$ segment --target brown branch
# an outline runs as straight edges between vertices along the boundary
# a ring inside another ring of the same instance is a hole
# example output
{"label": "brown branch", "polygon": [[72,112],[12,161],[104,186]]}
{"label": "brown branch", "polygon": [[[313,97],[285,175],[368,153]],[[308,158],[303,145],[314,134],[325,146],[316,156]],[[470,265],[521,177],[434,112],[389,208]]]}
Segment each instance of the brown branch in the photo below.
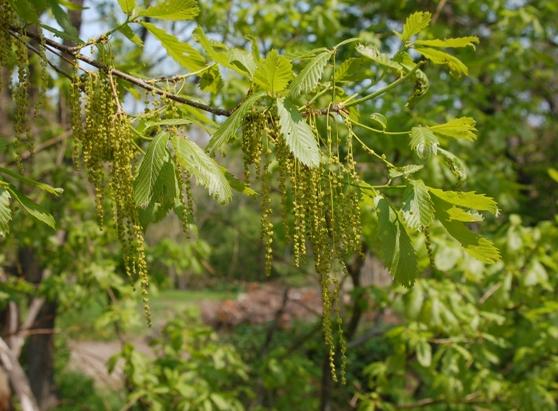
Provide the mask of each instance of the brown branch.
{"label": "brown branch", "polygon": [[[67,46],[47,38],[44,41],[46,45],[67,54],[73,59],[79,60],[100,70],[111,72],[114,76],[122,79],[130,83],[174,101],[214,114],[224,116],[230,116],[233,112],[230,110],[214,107],[171,93],[149,84],[146,80],[142,79],[120,70],[112,68],[106,65],[84,55],[77,53],[73,47]],[[39,40],[40,36],[27,31],[26,36]],[[19,32],[10,30],[14,34]]]}
{"label": "brown branch", "polygon": [[7,373],[13,388],[19,400],[22,411],[40,411],[36,400],[29,385],[29,381],[17,359],[4,340],[0,337],[0,360]]}

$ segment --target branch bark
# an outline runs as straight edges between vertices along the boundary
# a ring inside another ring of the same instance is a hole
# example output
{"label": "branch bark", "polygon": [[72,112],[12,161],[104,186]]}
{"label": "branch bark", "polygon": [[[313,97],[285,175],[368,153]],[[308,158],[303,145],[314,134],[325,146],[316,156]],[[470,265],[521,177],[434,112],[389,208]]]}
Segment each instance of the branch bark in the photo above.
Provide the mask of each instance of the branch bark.
{"label": "branch bark", "polygon": [[40,411],[36,400],[32,392],[27,378],[22,368],[17,359],[4,340],[5,339],[0,338],[0,360],[7,373],[16,395],[19,399],[22,411]]}

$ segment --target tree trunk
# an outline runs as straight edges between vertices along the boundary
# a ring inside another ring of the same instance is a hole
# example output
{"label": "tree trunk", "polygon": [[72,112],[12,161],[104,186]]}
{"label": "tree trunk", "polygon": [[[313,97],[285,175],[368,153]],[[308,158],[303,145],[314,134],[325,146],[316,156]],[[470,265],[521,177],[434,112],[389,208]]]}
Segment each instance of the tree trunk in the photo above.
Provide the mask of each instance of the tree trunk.
{"label": "tree trunk", "polygon": [[[23,348],[23,361],[31,389],[41,410],[46,410],[56,403],[54,376],[54,332],[57,305],[55,301],[45,301],[36,316],[30,328],[31,335],[27,339]],[[20,249],[18,254],[19,264],[25,279],[31,283],[38,285],[43,279],[44,273],[33,248],[25,247]]]}

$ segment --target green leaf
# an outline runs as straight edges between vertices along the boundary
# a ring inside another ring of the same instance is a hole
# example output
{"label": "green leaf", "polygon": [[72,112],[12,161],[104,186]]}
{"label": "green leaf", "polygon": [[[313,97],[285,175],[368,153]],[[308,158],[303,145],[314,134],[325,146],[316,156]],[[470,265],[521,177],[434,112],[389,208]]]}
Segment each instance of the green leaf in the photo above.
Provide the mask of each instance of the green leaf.
{"label": "green leaf", "polygon": [[253,196],[258,193],[254,190],[247,184],[239,179],[223,167],[222,166],[222,170],[230,185],[234,190],[239,192],[247,196]]}
{"label": "green leaf", "polygon": [[143,43],[141,39],[132,29],[128,24],[121,25],[118,29],[124,36],[139,47],[143,47]]}
{"label": "green leaf", "polygon": [[446,191],[439,189],[428,187],[428,191],[440,199],[450,204],[476,210],[487,211],[493,214],[497,215],[499,211],[498,210],[497,204],[494,199],[483,194],[479,194],[475,192],[466,192]]}
{"label": "green leaf", "polygon": [[489,263],[496,263],[500,258],[499,250],[495,247],[493,243],[468,229],[463,222],[452,220],[448,212],[451,207],[451,205],[433,196],[433,202],[436,213],[436,217],[444,227],[451,237],[457,240],[468,254],[482,262]]}
{"label": "green leaf", "polygon": [[479,222],[483,220],[483,216],[478,213],[469,211],[459,207],[454,206],[445,210],[447,214],[449,219],[453,221],[470,222]]}
{"label": "green leaf", "polygon": [[151,201],[156,202],[164,206],[166,212],[174,206],[178,194],[178,189],[176,177],[175,166],[170,157],[162,164],[153,188]]}
{"label": "green leaf", "polygon": [[236,48],[232,49],[220,42],[208,38],[200,27],[199,27],[194,30],[194,36],[206,52],[210,59],[224,67],[228,68],[242,74],[248,74],[252,77],[256,69],[256,60],[253,54],[248,52],[248,51]]}
{"label": "green leaf", "polygon": [[313,91],[321,79],[325,68],[332,55],[332,51],[327,51],[317,55],[309,62],[306,65],[300,73],[294,79],[289,88],[291,96],[295,97]]}
{"label": "green leaf", "polygon": [[428,342],[424,340],[420,340],[417,344],[416,349],[417,360],[420,365],[424,367],[428,367],[431,365],[432,355],[431,347]]}
{"label": "green leaf", "polygon": [[378,203],[378,222],[377,237],[380,248],[379,253],[387,268],[394,277],[395,281],[406,286],[412,285],[417,274],[417,261],[415,251],[408,235],[395,210],[393,210],[385,199],[381,198]]}
{"label": "green leaf", "polygon": [[145,123],[145,127],[143,131],[144,132],[154,127],[165,126],[174,126],[172,127],[187,125],[192,123],[192,120],[185,118],[175,118],[171,119],[164,119],[156,121],[149,121]]}
{"label": "green leaf", "polygon": [[412,165],[407,165],[400,167],[393,167],[389,168],[388,172],[390,178],[405,177],[409,175],[413,174],[419,171],[424,167],[423,165],[419,165],[411,164]]}
{"label": "green leaf", "polygon": [[54,229],[55,227],[55,221],[53,216],[42,208],[41,206],[35,203],[30,199],[14,187],[10,185],[8,189],[12,196],[20,205],[26,212],[39,221],[45,224]]}
{"label": "green leaf", "polygon": [[411,319],[417,319],[420,315],[425,298],[425,294],[420,282],[417,282],[405,295],[404,301],[405,305],[405,314]]}
{"label": "green leaf", "polygon": [[416,152],[419,158],[428,158],[433,155],[437,155],[438,146],[439,142],[438,139],[430,129],[426,127],[412,127],[410,134],[410,146],[412,150]]}
{"label": "green leaf", "polygon": [[548,175],[556,182],[558,182],[558,170],[555,170],[557,169],[550,167],[552,168],[548,168],[547,171]]}
{"label": "green leaf", "polygon": [[277,101],[277,107],[281,131],[290,150],[293,154],[295,158],[308,167],[315,167],[319,165],[320,159],[320,154],[318,145],[316,139],[312,130],[298,111],[293,103],[280,97]]}
{"label": "green leaf", "polygon": [[196,71],[202,69],[205,65],[205,59],[198,51],[188,44],[180,41],[179,39],[163,30],[150,23],[142,22],[141,24],[152,34],[157,38],[172,58],[182,66],[191,71]]}
{"label": "green leaf", "polygon": [[247,98],[219,128],[214,134],[210,140],[207,147],[208,152],[212,153],[226,144],[235,134],[240,127],[243,119],[256,102],[266,94],[261,92],[252,95]]}
{"label": "green leaf", "polygon": [[438,148],[438,153],[441,157],[443,161],[453,175],[459,180],[464,180],[467,175],[467,169],[464,162],[452,153],[442,148]]}
{"label": "green leaf", "polygon": [[369,66],[369,62],[367,58],[361,57],[356,58],[349,58],[345,60],[339,64],[336,64],[335,77],[336,82],[347,81],[353,82],[357,81],[361,81],[365,79],[369,78],[368,71]]}
{"label": "green leaf", "polygon": [[9,230],[9,224],[12,218],[12,215],[10,206],[10,202],[11,196],[9,191],[0,187],[0,237],[4,237]]}
{"label": "green leaf", "polygon": [[2,173],[18,180],[25,184],[35,187],[50,194],[57,196],[63,193],[64,190],[61,188],[55,188],[48,184],[34,180],[26,176],[20,174],[8,168],[0,167],[0,173]]}
{"label": "green leaf", "polygon": [[409,180],[410,186],[407,191],[402,213],[405,220],[409,227],[416,229],[429,226],[433,219],[434,215],[434,211],[432,202],[427,187],[422,180]]}
{"label": "green leaf", "polygon": [[475,127],[476,123],[474,119],[470,117],[461,117],[450,120],[445,123],[432,126],[429,126],[430,130],[437,134],[457,139],[463,139],[468,141],[472,141],[476,140],[477,136],[477,130]]}
{"label": "green leaf", "polygon": [[134,183],[134,196],[136,204],[141,207],[145,207],[150,201],[153,194],[154,186],[162,167],[168,156],[166,146],[170,136],[167,132],[161,132],[152,140],[148,146],[145,154],[140,164],[138,173]]}
{"label": "green leaf", "polygon": [[136,4],[135,0],[118,0],[118,2],[123,12],[128,15],[131,15],[133,11],[136,6]]}
{"label": "green leaf", "polygon": [[237,68],[236,72],[237,71],[242,71],[248,74],[252,77],[255,73],[257,66],[256,61],[251,53],[245,50],[235,48],[228,51],[228,57],[230,65]]}
{"label": "green leaf", "polygon": [[65,33],[75,41],[79,41],[79,35],[76,29],[73,25],[68,15],[64,9],[62,9],[56,0],[49,0],[48,3],[54,16],[57,23],[61,26]]}
{"label": "green leaf", "polygon": [[272,50],[266,57],[258,63],[254,75],[254,82],[266,91],[273,96],[282,91],[286,88],[293,75],[291,62],[285,56],[280,56],[276,50]]}
{"label": "green leaf", "polygon": [[195,143],[186,137],[180,136],[173,136],[172,143],[175,150],[178,163],[196,179],[197,183],[206,188],[211,196],[212,196],[222,203],[229,202],[232,196],[232,190],[224,174],[220,165],[214,160]]}
{"label": "green leaf", "polygon": [[10,3],[14,10],[17,15],[24,21],[28,23],[37,23],[39,20],[39,16],[38,12],[32,3],[27,0],[10,0]]}
{"label": "green leaf", "polygon": [[454,56],[439,50],[431,48],[421,47],[417,47],[416,50],[425,57],[429,60],[436,64],[447,65],[453,75],[459,76],[464,75],[468,75],[468,69],[466,65],[460,60]]}
{"label": "green leaf", "polygon": [[423,46],[443,48],[460,48],[470,46],[475,49],[475,44],[479,43],[478,37],[474,36],[465,36],[467,37],[451,38],[447,39],[417,40],[415,42],[416,45]]}
{"label": "green leaf", "polygon": [[427,27],[430,23],[431,17],[431,13],[427,12],[416,12],[408,16],[404,24],[403,30],[400,37],[402,41],[407,41],[413,36],[419,33]]}
{"label": "green leaf", "polygon": [[356,46],[356,51],[365,57],[366,57],[378,64],[395,70],[400,73],[403,72],[404,68],[401,64],[393,60],[386,54],[381,52],[377,48],[361,45]]}
{"label": "green leaf", "polygon": [[387,128],[388,122],[387,118],[382,114],[380,113],[371,113],[369,117],[371,121],[378,125],[384,130]]}
{"label": "green leaf", "polygon": [[163,0],[152,6],[140,11],[139,16],[150,17],[158,19],[175,21],[180,20],[190,20],[196,17],[199,13],[199,9],[196,0]]}

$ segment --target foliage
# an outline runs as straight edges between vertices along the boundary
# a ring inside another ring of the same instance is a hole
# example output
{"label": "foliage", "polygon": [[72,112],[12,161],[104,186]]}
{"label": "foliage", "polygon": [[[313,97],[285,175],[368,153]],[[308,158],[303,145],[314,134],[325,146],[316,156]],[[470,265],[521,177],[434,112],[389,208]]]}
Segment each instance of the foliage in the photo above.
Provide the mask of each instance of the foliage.
{"label": "foliage", "polygon": [[[419,12],[414,2],[313,1],[247,2],[177,0],[88,2],[84,10],[69,1],[0,0],[1,119],[0,172],[0,231],[3,266],[0,301],[7,313],[15,304],[22,314],[39,296],[58,306],[57,338],[77,337],[65,319],[78,318],[92,306],[102,314],[86,325],[100,338],[114,338],[117,328],[129,330],[139,325],[133,288],[141,288],[149,322],[148,295],[153,285],[173,286],[168,277],[235,288],[232,279],[301,278],[322,288],[325,349],[311,338],[291,351],[287,336],[297,336],[307,325],[294,325],[292,332],[277,332],[262,358],[255,358],[270,327],[256,327],[247,335],[258,343],[238,343],[181,317],[171,321],[154,341],[156,358],[148,358],[128,344],[121,356],[131,383],[125,394],[136,407],[208,409],[313,409],[319,407],[375,409],[448,409],[541,410],[556,408],[555,308],[556,176],[556,31],[557,6],[552,2],[425,2]],[[362,284],[353,270],[362,255],[381,259],[395,282],[384,286]],[[22,255],[30,249],[42,275],[34,280],[21,270]],[[395,313],[395,321],[376,328],[374,321],[384,313]],[[71,170],[66,143],[70,128],[74,165],[83,175]],[[80,34],[74,17],[94,13],[97,24],[85,18]],[[329,387],[327,373],[349,383]],[[356,289],[344,295],[349,278]]]}

